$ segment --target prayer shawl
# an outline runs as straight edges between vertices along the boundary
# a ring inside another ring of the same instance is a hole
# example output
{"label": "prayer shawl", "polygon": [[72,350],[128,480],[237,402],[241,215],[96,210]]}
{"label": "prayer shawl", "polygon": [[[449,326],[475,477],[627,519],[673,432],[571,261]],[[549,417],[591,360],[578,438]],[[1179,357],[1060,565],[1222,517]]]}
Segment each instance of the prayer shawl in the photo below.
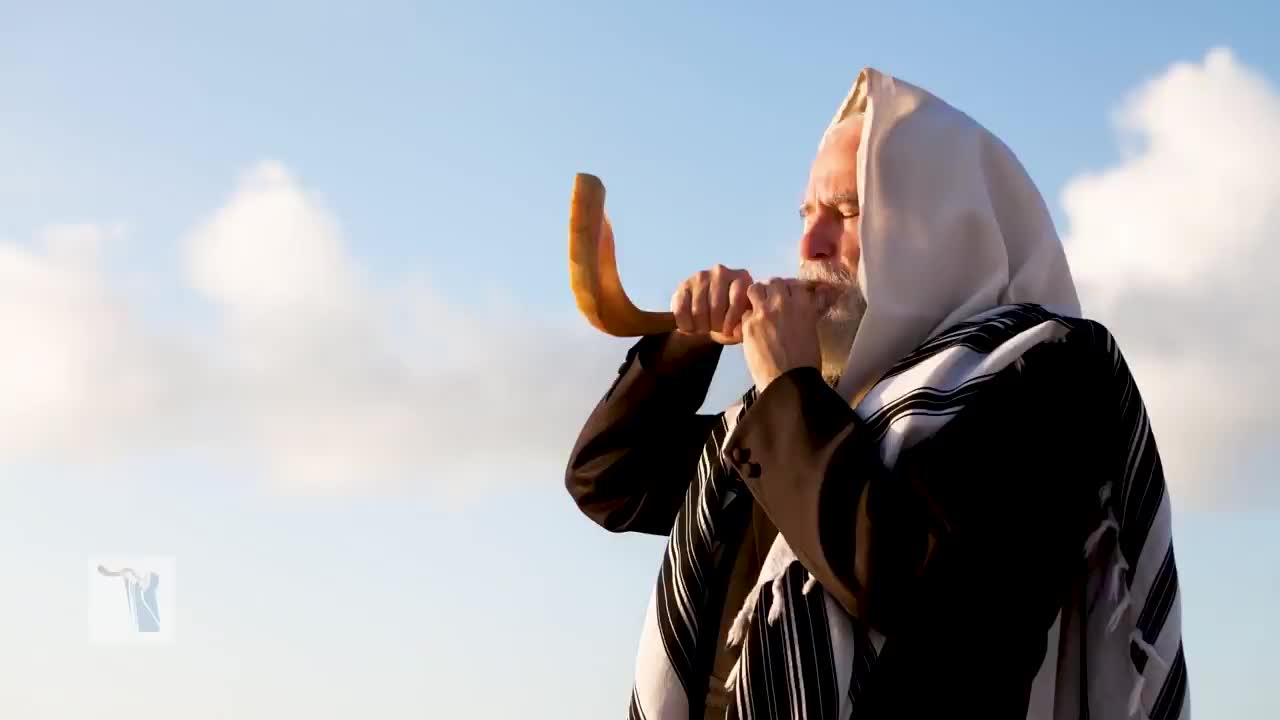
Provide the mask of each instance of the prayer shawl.
{"label": "prayer shawl", "polygon": [[[1170,504],[1155,443],[1140,394],[1113,337],[1098,323],[1054,314],[1037,305],[1015,305],[984,313],[928,341],[892,368],[855,409],[879,444],[881,460],[891,468],[901,452],[936,432],[965,407],[1000,371],[1017,371],[1023,353],[1042,342],[1086,342],[1096,351],[1099,394],[1108,403],[1097,408],[1098,421],[1115,424],[1129,448],[1102,481],[1098,501],[1106,519],[1081,548],[1089,567],[1084,599],[1064,607],[1049,632],[1047,653],[1033,686],[1027,717],[1041,720],[1146,718],[1165,720],[1189,717],[1189,697],[1180,630],[1180,598],[1170,530]],[[728,642],[740,652],[728,685],[733,694],[731,718],[856,718],[858,695],[867,682],[875,683],[875,658],[887,639],[860,624],[815,582],[779,534],[730,633]],[[751,511],[751,495],[722,451],[737,422],[757,396],[753,387],[721,415],[705,445],[694,479],[677,516],[643,626],[628,718],[662,720],[689,717],[690,693],[705,694],[709,678],[703,658],[715,650],[721,609],[712,596],[710,578],[717,549],[738,542]]]}
{"label": "prayer shawl", "polygon": [[[933,433],[962,410],[1000,370],[1018,371],[1022,354],[1040,342],[1090,342],[1110,371],[1099,373],[1100,421],[1116,421],[1129,456],[1106,477],[1086,479],[1102,488],[1098,501],[1106,517],[1081,550],[1090,559],[1086,601],[1063,608],[1049,635],[1045,662],[1032,688],[1029,716],[1041,720],[1189,717],[1187,679],[1180,635],[1180,598],[1171,542],[1169,499],[1148,418],[1130,372],[1109,332],[1083,317],[1062,246],[1041,195],[1010,150],[977,122],[927,91],[874,69],[864,68],[829,125],[859,114],[864,119],[857,169],[861,255],[857,276],[868,306],[835,391],[851,403],[859,389],[873,386],[854,410],[877,434],[882,461],[891,468],[901,452]],[[885,639],[861,626],[813,582],[779,535],[728,639],[741,651],[731,683],[738,717],[855,718],[859,690],[874,679],[875,658]],[[711,561],[717,550],[733,554],[753,499],[721,452],[738,419],[756,397],[753,389],[720,416],[677,516],[640,638],[629,717],[662,720],[689,717],[688,693],[705,694],[709,679],[698,672],[716,649],[723,599],[710,596]]]}

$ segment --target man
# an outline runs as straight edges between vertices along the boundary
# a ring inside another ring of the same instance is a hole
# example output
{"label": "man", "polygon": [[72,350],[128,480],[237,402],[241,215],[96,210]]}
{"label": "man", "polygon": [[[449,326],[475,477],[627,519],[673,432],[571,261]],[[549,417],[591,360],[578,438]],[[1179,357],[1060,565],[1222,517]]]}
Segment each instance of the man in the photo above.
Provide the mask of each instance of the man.
{"label": "man", "polygon": [[[1169,504],[1156,448],[1136,386],[1109,333],[1082,316],[1064,254],[1043,201],[1012,153],[976,122],[920,88],[868,68],[862,72],[819,145],[803,203],[799,279],[756,282],[747,272],[718,266],[687,278],[671,298],[678,331],[643,338],[632,347],[617,379],[585,423],[568,463],[567,488],[585,515],[610,530],[671,536],[642,632],[629,713],[631,718],[846,717],[1120,718],[1189,717],[1176,571],[1169,528]],[[741,344],[755,387],[718,416],[698,414],[724,346]]]}

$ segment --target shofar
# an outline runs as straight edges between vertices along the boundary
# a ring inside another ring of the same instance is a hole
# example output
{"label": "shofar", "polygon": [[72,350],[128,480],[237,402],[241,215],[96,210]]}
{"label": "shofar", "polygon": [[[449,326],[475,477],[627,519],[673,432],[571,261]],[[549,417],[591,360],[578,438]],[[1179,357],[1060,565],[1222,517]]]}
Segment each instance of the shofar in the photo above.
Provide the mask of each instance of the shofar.
{"label": "shofar", "polygon": [[631,337],[667,332],[677,329],[673,313],[642,311],[634,305],[622,287],[617,268],[613,232],[604,208],[605,188],[599,177],[579,172],[575,177],[570,210],[569,253],[570,282],[578,308],[594,327],[612,336]]}

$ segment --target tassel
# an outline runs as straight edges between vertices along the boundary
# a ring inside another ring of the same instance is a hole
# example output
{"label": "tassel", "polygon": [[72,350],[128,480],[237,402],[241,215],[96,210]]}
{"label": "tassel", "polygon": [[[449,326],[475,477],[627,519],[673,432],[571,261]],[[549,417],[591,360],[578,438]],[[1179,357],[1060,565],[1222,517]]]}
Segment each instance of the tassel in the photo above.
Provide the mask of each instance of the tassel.
{"label": "tassel", "polygon": [[733,691],[737,683],[743,656],[739,656],[732,668],[724,685],[725,690]]}
{"label": "tassel", "polygon": [[1113,517],[1108,516],[1091,534],[1086,540],[1084,553],[1086,558],[1091,556],[1097,545],[1108,530],[1114,529],[1118,532],[1119,528],[1118,524]]}
{"label": "tassel", "polygon": [[1140,704],[1143,691],[1145,687],[1145,677],[1140,675],[1134,686],[1130,696],[1129,705],[1129,715],[1132,716],[1138,711]]}
{"label": "tassel", "polygon": [[1117,558],[1116,564],[1112,568],[1112,575],[1110,580],[1111,590],[1111,598],[1112,602],[1118,602],[1123,588],[1123,574],[1130,567],[1122,555]]}
{"label": "tassel", "polygon": [[1130,640],[1144,652],[1149,662],[1152,662],[1158,665],[1163,669],[1167,670],[1169,666],[1167,662],[1161,657],[1155,647],[1145,641],[1139,630],[1135,629],[1131,634]]}
{"label": "tassel", "polygon": [[816,577],[810,573],[802,589],[802,594],[807,596],[810,592],[817,584]]}
{"label": "tassel", "polygon": [[737,647],[744,641],[751,618],[754,614],[758,595],[758,592],[748,597],[736,617],[730,629],[727,640],[729,649]]}
{"label": "tassel", "polygon": [[1119,605],[1117,606],[1110,619],[1107,626],[1107,632],[1109,633],[1114,631],[1131,603],[1131,595],[1126,592],[1123,597]]}
{"label": "tassel", "polygon": [[768,625],[773,625],[781,618],[784,601],[783,595],[784,587],[785,571],[774,578],[772,585],[772,600],[767,619]]}

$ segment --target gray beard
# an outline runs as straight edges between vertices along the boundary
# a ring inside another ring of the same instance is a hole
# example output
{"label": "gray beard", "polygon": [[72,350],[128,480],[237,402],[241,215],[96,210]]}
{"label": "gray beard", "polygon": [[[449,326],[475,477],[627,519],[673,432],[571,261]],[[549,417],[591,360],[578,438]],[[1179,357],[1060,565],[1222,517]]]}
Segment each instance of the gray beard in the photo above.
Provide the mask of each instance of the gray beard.
{"label": "gray beard", "polygon": [[852,287],[842,294],[837,305],[833,306],[818,322],[818,331],[823,377],[834,386],[845,367],[855,338],[866,310],[866,303],[858,287]]}
{"label": "gray beard", "polygon": [[856,277],[843,269],[815,262],[802,263],[798,277],[803,280],[820,281],[843,289],[835,303],[819,320],[817,326],[821,360],[821,371],[825,382],[834,387],[844,369],[853,343],[867,308],[866,300]]}

